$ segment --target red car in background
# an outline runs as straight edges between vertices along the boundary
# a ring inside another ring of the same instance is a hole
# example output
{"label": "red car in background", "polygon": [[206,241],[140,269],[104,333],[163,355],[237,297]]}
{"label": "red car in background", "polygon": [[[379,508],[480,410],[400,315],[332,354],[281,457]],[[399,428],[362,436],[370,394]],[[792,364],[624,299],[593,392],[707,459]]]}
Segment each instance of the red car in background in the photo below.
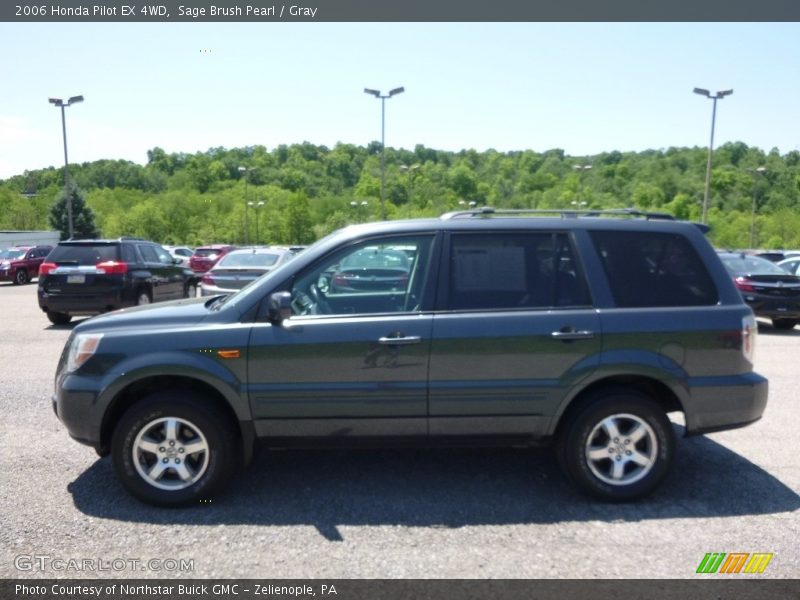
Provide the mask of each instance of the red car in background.
{"label": "red car in background", "polygon": [[212,245],[202,246],[197,248],[189,260],[189,266],[195,273],[203,273],[209,270],[222,256],[237,248],[233,245],[213,244]]}
{"label": "red car in background", "polygon": [[0,251],[0,281],[11,281],[16,285],[26,284],[32,279],[38,276],[39,267],[53,247],[45,245],[35,246],[17,246]]}

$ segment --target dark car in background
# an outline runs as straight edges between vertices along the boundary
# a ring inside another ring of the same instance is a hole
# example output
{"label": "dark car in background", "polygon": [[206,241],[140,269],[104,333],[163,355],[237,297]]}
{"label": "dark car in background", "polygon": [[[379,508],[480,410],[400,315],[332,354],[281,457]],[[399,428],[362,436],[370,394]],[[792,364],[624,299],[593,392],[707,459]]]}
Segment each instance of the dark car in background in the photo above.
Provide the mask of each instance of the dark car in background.
{"label": "dark car in background", "polygon": [[159,245],[149,241],[129,238],[123,238],[116,240],[85,240],[60,242],[50,253],[40,268],[38,290],[38,304],[53,324],[66,324],[76,315],[92,315],[132,306],[196,296],[198,277],[189,269],[177,264],[171,255]]}
{"label": "dark car in background", "polygon": [[800,277],[794,275],[767,259],[743,253],[719,253],[720,257],[746,302],[753,310],[757,316],[771,319],[776,329],[792,329],[800,320]]}
{"label": "dark car in background", "polygon": [[201,292],[203,296],[209,296],[234,292],[239,290],[262,275],[279,266],[293,257],[294,253],[287,249],[275,248],[250,248],[233,250],[221,258],[201,279]]}
{"label": "dark car in background", "polygon": [[32,279],[38,276],[39,268],[45,258],[52,249],[50,245],[38,245],[34,246],[19,246],[0,251],[0,281],[10,281],[17,285],[21,285],[27,283]]}
{"label": "dark car in background", "polygon": [[189,267],[196,273],[204,273],[214,266],[219,259],[226,254],[237,247],[230,245],[215,244],[196,248],[193,254],[189,259]]}

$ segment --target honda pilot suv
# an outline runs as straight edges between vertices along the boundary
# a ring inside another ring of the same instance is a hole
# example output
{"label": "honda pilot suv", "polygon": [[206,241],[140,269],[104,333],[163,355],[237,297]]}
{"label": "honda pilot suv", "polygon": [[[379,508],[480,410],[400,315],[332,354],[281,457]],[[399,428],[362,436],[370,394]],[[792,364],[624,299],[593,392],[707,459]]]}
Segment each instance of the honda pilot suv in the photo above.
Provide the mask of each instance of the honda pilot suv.
{"label": "honda pilot suv", "polygon": [[38,293],[38,304],[53,324],[67,324],[74,315],[91,315],[132,306],[196,296],[199,278],[188,268],[183,266],[159,245],[149,241],[131,238],[122,238],[117,240],[94,240],[62,241],[53,249],[39,268]]}
{"label": "honda pilot suv", "polygon": [[[217,493],[238,467],[250,461],[257,443],[272,447],[376,444],[553,444],[564,474],[584,492],[604,500],[630,500],[648,495],[665,479],[674,457],[676,440],[669,413],[683,413],[686,435],[741,427],[760,419],[767,403],[767,380],[752,370],[757,323],[699,226],[633,211],[522,216],[486,208],[432,219],[354,225],[330,235],[237,293],[122,310],[85,321],[74,328],[57,367],[53,408],[73,438],[111,456],[117,477],[132,495],[156,505],[188,505]],[[404,276],[379,286],[383,273],[374,273],[375,285],[333,285],[331,277],[356,262],[403,253]]]}

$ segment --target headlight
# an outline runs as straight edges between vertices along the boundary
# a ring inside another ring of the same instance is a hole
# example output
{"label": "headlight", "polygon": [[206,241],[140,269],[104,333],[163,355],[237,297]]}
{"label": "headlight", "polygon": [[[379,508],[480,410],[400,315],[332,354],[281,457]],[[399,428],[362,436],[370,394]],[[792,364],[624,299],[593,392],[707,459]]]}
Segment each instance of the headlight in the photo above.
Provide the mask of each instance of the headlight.
{"label": "headlight", "polygon": [[67,362],[66,371],[73,372],[83,365],[97,350],[103,336],[102,332],[93,334],[80,334],[76,335],[71,344]]}

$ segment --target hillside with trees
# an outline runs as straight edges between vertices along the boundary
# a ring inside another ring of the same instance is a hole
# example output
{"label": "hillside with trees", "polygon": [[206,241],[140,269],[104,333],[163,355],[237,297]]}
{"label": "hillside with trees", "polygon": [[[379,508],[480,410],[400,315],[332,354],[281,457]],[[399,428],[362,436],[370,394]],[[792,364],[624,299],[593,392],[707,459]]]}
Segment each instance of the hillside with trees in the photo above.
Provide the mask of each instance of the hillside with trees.
{"label": "hillside with trees", "polygon": [[[70,173],[102,237],[138,236],[166,243],[200,244],[214,242],[243,243],[246,203],[249,242],[263,243],[304,245],[346,224],[380,219],[380,143],[374,142],[365,147],[339,143],[333,148],[306,143],[267,149],[262,146],[230,149],[216,148],[194,154],[170,153],[152,148],[145,166],[119,160],[103,160],[70,166]],[[453,153],[419,146],[412,150],[386,148],[386,215],[391,219],[436,215],[472,205],[511,208],[609,208],[632,207],[670,213],[682,219],[700,220],[707,156],[707,148],[674,148],[636,152],[608,152],[586,157],[569,157],[562,150],[505,152],[465,150]],[[708,218],[713,243],[724,248],[800,248],[800,152],[767,152],[739,143],[729,143],[714,150]],[[0,182],[0,229],[50,229],[53,206],[63,195],[63,168],[50,168],[21,174]]]}

